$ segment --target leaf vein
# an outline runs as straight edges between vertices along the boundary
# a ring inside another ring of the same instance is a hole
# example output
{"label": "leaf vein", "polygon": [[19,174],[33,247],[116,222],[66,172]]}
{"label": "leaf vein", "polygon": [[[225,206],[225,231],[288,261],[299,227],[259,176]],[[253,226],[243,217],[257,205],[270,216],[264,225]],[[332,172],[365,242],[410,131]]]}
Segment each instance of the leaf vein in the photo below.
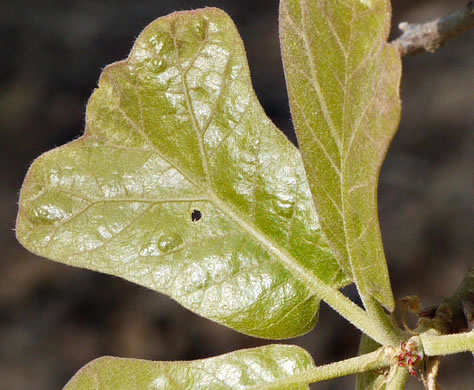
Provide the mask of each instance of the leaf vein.
{"label": "leaf vein", "polygon": [[[202,138],[190,95],[185,72],[182,66],[181,60],[179,54],[176,35],[170,32],[171,38],[172,36],[175,52],[177,65],[181,78],[187,109],[191,120],[192,126],[196,134],[196,138],[198,143],[199,148],[205,176],[208,184],[212,184],[212,179],[210,173],[206,151],[204,147]],[[208,26],[206,26],[206,38],[208,33]]]}
{"label": "leaf vein", "polygon": [[342,143],[330,114],[325,98],[324,94],[322,92],[320,84],[319,84],[317,72],[310,46],[307,29],[306,22],[307,24],[307,9],[308,7],[307,0],[303,0],[302,13],[303,34],[305,50],[306,56],[308,57],[312,79],[314,80],[314,86],[319,100],[323,115],[337,146],[341,150]]}

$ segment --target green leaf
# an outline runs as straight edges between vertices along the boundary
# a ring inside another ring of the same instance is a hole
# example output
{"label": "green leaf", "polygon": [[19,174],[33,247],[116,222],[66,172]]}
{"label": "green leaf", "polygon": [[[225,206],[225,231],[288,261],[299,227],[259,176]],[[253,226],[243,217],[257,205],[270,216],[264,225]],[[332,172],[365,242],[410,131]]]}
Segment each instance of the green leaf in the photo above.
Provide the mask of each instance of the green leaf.
{"label": "green leaf", "polygon": [[399,85],[401,67],[399,55],[393,47],[386,43],[390,25],[390,5],[388,0],[282,0],[280,12],[280,31],[283,57],[293,119],[321,226],[341,267],[356,283],[365,304],[372,296],[392,312],[394,304],[381,238],[377,212],[377,187],[380,168],[392,138],[398,126],[400,113]]}
{"label": "green leaf", "polygon": [[63,390],[123,390],[133,389],[138,390],[177,390],[190,389],[217,390],[234,389],[243,390],[248,389],[257,390],[261,389],[284,390],[306,390],[310,388],[304,378],[308,370],[314,368],[313,360],[307,352],[297,346],[277,345],[271,345],[252,349],[243,350],[212,358],[187,362],[155,362],[142,360],[104,357],[95,360],[85,366],[69,381]]}
{"label": "green leaf", "polygon": [[108,66],[104,71],[88,104],[85,136],[41,156],[30,169],[21,192],[17,237],[23,245],[34,253],[68,264],[115,275],[169,295],[190,310],[247,334],[269,338],[293,337],[311,330],[316,323],[320,299],[317,295],[318,285],[340,287],[348,282],[322,235],[299,152],[266,117],[252,89],[244,48],[234,24],[223,11],[209,9],[176,13],[153,22],[139,36],[128,59]]}

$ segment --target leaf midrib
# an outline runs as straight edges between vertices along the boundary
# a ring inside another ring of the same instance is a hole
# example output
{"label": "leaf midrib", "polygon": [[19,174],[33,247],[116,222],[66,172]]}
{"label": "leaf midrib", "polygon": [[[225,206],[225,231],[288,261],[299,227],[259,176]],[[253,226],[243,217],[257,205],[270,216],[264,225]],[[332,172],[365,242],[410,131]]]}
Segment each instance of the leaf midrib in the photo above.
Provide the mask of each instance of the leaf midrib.
{"label": "leaf midrib", "polygon": [[[191,199],[198,199],[201,201],[208,201],[239,225],[241,229],[245,231],[253,237],[260,243],[282,263],[288,269],[295,273],[300,281],[304,283],[308,289],[321,298],[319,294],[316,293],[319,289],[314,286],[326,285],[328,289],[333,289],[328,286],[314,274],[304,268],[296,259],[278,244],[264,233],[256,226],[248,220],[240,217],[238,212],[218,195],[212,187],[207,189],[202,186],[200,182],[197,182],[190,179],[190,174],[185,170],[180,169],[178,165],[163,156],[161,152],[151,143],[153,150],[148,151],[156,154],[176,170],[197,189],[196,191],[202,193],[203,197],[196,197]],[[163,203],[166,201],[174,202],[173,197],[165,200],[114,199],[100,199],[91,200],[87,208],[90,208],[92,204],[96,203],[129,201],[141,201],[149,203]],[[176,198],[176,201],[188,201],[188,198],[184,199]],[[69,222],[74,219],[75,215],[67,220]],[[116,145],[108,144],[110,148]]]}
{"label": "leaf midrib", "polygon": [[[311,75],[310,81],[318,97],[323,115],[341,155],[340,166],[335,168],[339,178],[339,190],[341,198],[340,211],[344,234],[344,245],[347,255],[347,259],[352,270],[353,278],[357,281],[357,285],[365,289],[366,283],[361,286],[357,276],[358,272],[354,272],[355,268],[353,257],[353,252],[348,240],[349,236],[348,227],[348,222],[346,216],[346,194],[345,190],[346,182],[346,169],[349,155],[355,139],[359,132],[363,119],[366,115],[368,109],[373,103],[374,98],[370,99],[359,118],[355,122],[355,129],[352,129],[348,145],[346,147],[345,137],[346,117],[345,110],[348,95],[347,90],[348,77],[352,78],[353,74],[347,74],[347,55],[330,21],[329,22],[331,30],[336,37],[337,43],[344,56],[346,64],[345,68],[343,95],[344,93],[343,106],[342,140],[334,135],[337,134],[334,123],[328,110],[326,101],[320,86],[308,39],[308,34],[306,30],[307,8],[307,1],[303,0],[301,7],[301,20],[302,28],[298,28],[296,24],[290,16],[287,4],[284,2],[286,17],[290,25],[294,30],[303,40],[309,63]],[[382,50],[384,45],[379,43],[379,39],[376,39],[373,46],[366,57],[363,62],[375,52]],[[351,22],[350,41],[348,45],[352,46],[353,40],[353,19]],[[310,126],[309,128],[317,143],[322,144]],[[364,232],[370,228],[370,224],[364,228]],[[360,68],[360,63],[354,72],[355,74]],[[377,80],[376,90],[380,81],[381,80]],[[365,294],[361,294],[364,301],[365,301]],[[326,150],[323,146],[322,148],[326,155]],[[332,158],[328,160],[333,164]],[[304,117],[304,109],[301,110]],[[328,198],[332,201],[332,197]]]}
{"label": "leaf midrib", "polygon": [[[146,132],[142,130],[138,124],[127,116],[130,122],[131,128],[137,132],[144,140],[148,146],[148,151],[156,154],[175,169],[203,195],[202,199],[207,200],[238,224],[242,230],[248,233],[260,243],[288,269],[297,276],[297,277],[312,293],[320,298],[327,296],[336,290],[328,286],[313,273],[306,269],[290,254],[273,240],[266,235],[256,226],[250,221],[240,217],[236,210],[219,197],[212,186],[205,188],[201,182],[192,179],[192,175],[187,169],[183,169],[180,164],[165,156],[162,153],[153,143]],[[104,141],[109,147],[117,147],[106,139],[100,137],[96,137]],[[181,75],[182,88],[187,90],[187,85],[183,82],[183,78]],[[187,103],[188,114],[192,116],[189,105]],[[252,98],[257,99],[251,90]],[[120,148],[129,149],[119,145],[116,146]],[[325,293],[321,294],[321,290],[327,290]],[[122,110],[121,115],[127,115]]]}
{"label": "leaf midrib", "polygon": [[[241,228],[255,238],[287,268],[293,272],[313,294],[320,296],[316,292],[321,289],[314,287],[323,285],[333,290],[315,275],[305,268],[291,255],[287,251],[277,244],[252,223],[240,217],[238,213],[217,195],[212,184],[210,189],[204,189],[201,183],[192,181],[186,171],[178,168],[179,164],[175,164],[171,161],[163,156],[144,131],[138,131],[136,123],[132,121],[135,128],[153,150],[157,154],[177,170],[202,193],[208,196],[208,200],[224,213],[237,223]],[[176,36],[170,33],[173,40],[178,69],[179,69],[182,87],[186,97],[186,106],[192,122],[199,144],[202,162],[205,167],[205,172],[208,182],[212,183],[210,172],[198,124],[194,114],[187,84],[185,78],[185,73],[182,67],[176,41]],[[201,52],[208,38],[208,27],[207,25],[205,38],[197,52]],[[227,62],[229,64],[234,53],[231,52]],[[253,91],[249,91],[254,99],[256,98]],[[224,87],[225,82],[221,87],[221,92]],[[218,99],[222,96],[219,92]],[[213,116],[214,112],[209,115]]]}

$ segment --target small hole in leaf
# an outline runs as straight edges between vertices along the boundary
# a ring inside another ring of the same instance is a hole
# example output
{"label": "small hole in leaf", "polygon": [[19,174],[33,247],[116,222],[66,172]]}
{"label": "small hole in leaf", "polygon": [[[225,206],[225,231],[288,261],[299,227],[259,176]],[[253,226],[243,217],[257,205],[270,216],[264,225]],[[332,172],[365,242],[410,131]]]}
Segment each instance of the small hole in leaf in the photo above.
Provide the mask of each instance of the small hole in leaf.
{"label": "small hole in leaf", "polygon": [[194,222],[199,221],[201,219],[202,215],[201,211],[196,209],[195,208],[192,212],[191,216],[191,220]]}

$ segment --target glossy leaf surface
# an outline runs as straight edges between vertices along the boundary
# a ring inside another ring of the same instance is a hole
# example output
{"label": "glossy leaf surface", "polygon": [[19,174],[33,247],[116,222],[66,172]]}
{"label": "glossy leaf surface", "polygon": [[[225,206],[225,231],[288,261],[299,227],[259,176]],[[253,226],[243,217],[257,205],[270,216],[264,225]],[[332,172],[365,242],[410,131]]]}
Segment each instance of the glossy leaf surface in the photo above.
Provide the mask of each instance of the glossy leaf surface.
{"label": "glossy leaf surface", "polygon": [[271,345],[263,347],[239,351],[220,356],[207,359],[187,362],[155,362],[142,360],[105,357],[94,360],[79,371],[63,389],[68,390],[127,390],[131,389],[140,390],[181,390],[186,389],[201,390],[244,390],[248,389],[257,390],[261,389],[284,390],[305,390],[309,388],[302,378],[308,370],[314,367],[313,360],[307,352],[297,346]]}
{"label": "glossy leaf surface", "polygon": [[392,311],[394,304],[381,238],[377,212],[377,188],[379,172],[389,144],[398,126],[400,111],[399,86],[401,68],[399,55],[393,47],[386,43],[390,25],[390,5],[388,0],[282,0],[280,12],[280,35],[291,109],[300,147],[323,231],[329,240],[332,250],[345,272],[354,279],[364,302],[372,296]]}
{"label": "glossy leaf surface", "polygon": [[275,127],[264,114],[252,89],[243,44],[230,18],[222,10],[209,9],[176,13],[153,22],[140,35],[128,59],[108,66],[88,104],[85,136],[43,155],[32,165],[22,188],[16,234],[20,242],[34,253],[68,264],[115,275],[169,295],[194,312],[248,334],[269,338],[292,337],[309,331],[316,324],[319,302],[314,286],[324,283],[338,288],[348,282],[322,235],[299,152]]}

